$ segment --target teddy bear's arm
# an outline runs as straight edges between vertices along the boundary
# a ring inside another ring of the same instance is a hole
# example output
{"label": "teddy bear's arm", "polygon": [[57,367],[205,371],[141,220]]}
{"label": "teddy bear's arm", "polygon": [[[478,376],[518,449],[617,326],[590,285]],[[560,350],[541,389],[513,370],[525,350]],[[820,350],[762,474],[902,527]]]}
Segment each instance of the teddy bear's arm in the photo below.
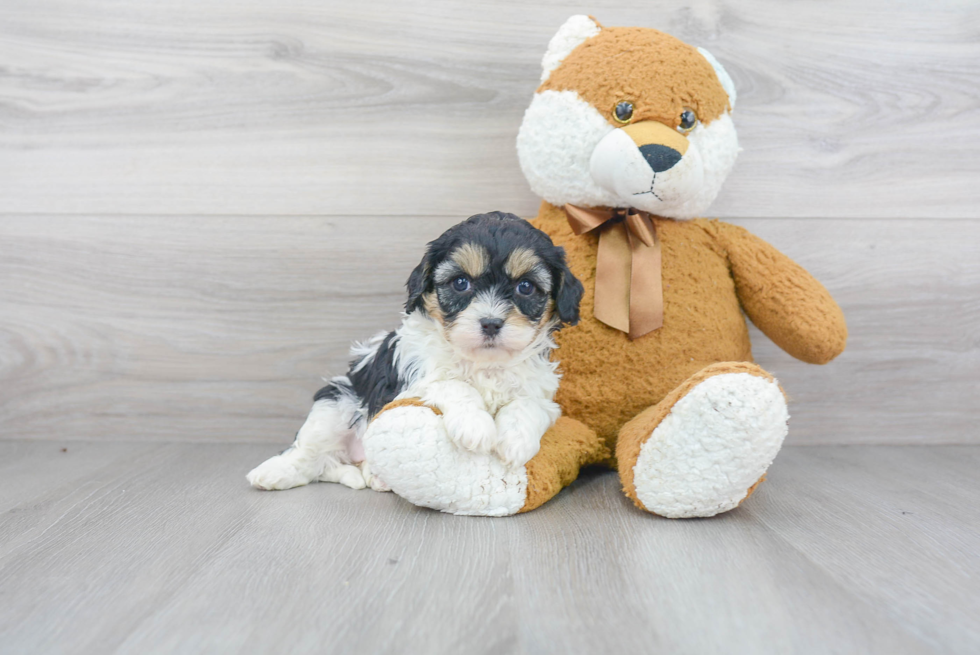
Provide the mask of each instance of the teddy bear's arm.
{"label": "teddy bear's arm", "polygon": [[809,363],[825,364],[843,352],[847,337],[847,328],[842,311],[824,286],[798,264],[766,242],[740,227],[716,221],[717,236],[727,252],[737,294],[744,311],[756,326],[781,348],[796,358]]}

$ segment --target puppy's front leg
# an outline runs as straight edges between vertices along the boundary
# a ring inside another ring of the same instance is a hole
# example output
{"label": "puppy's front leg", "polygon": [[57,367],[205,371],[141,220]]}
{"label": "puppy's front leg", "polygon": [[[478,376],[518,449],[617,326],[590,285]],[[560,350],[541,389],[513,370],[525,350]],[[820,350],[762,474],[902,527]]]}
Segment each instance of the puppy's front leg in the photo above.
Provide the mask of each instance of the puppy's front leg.
{"label": "puppy's front leg", "polygon": [[497,440],[497,429],[492,416],[487,412],[484,400],[472,386],[462,381],[445,381],[431,384],[422,398],[423,402],[436,407],[442,412],[445,426],[450,439],[459,446],[465,449],[481,453],[489,453]]}
{"label": "puppy's front leg", "polygon": [[541,437],[553,425],[560,415],[560,407],[551,400],[531,398],[518,398],[500,409],[496,415],[497,441],[493,451],[511,468],[522,466],[532,459],[539,449]]}

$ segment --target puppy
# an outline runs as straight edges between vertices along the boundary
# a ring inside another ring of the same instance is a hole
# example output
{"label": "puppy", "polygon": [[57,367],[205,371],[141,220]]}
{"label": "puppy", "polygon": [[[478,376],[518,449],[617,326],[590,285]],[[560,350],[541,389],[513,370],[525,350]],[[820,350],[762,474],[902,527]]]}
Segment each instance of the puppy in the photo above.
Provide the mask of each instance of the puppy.
{"label": "puppy", "polygon": [[246,478],[258,489],[287,489],[315,481],[338,482],[354,489],[388,490],[384,482],[370,472],[361,440],[371,418],[392,400],[417,397],[442,412],[448,435],[459,447],[481,453],[494,453],[511,468],[523,465],[538,452],[542,435],[558,418],[561,410],[553,400],[560,379],[550,355],[555,346],[551,335],[562,326],[576,324],[583,287],[566,266],[564,252],[544,233],[512,214],[496,212],[472,216],[431,242],[421,263],[414,269],[407,282],[408,296],[401,326],[393,332],[379,334],[367,342],[352,346],[352,362],[346,376],[335,377],[315,394],[312,410],[290,448],[253,469]]}

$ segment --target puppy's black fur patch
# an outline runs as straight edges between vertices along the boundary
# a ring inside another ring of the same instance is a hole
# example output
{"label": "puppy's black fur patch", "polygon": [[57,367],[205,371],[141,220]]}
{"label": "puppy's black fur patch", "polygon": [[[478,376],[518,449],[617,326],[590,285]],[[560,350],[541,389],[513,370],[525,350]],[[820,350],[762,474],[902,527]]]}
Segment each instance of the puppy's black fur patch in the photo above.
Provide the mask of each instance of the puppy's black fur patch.
{"label": "puppy's black fur patch", "polygon": [[382,408],[396,397],[404,387],[404,381],[399,379],[394,361],[397,338],[395,333],[391,332],[387,335],[370,361],[359,368],[360,360],[353,362],[351,369],[347,376],[357,394],[367,408],[369,416],[373,417]]}
{"label": "puppy's black fur patch", "polygon": [[[314,402],[321,400],[335,401],[342,396],[356,397],[367,410],[368,417],[372,417],[399,394],[404,387],[404,381],[399,378],[394,360],[397,335],[391,331],[385,338],[374,353],[352,360],[345,382],[343,378],[335,379],[318,391],[314,397]],[[370,356],[370,361],[363,361]]]}

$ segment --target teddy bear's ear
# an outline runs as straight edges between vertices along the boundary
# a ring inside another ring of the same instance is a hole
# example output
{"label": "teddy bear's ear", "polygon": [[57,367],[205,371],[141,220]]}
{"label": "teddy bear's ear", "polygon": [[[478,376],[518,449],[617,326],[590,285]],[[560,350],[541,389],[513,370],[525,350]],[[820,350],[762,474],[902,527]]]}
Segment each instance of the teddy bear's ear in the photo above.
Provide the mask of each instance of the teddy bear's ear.
{"label": "teddy bear's ear", "polygon": [[545,82],[553,71],[558,68],[565,57],[584,41],[600,32],[601,26],[591,17],[584,15],[574,15],[565,22],[551,40],[547,50],[542,59],[542,70],[541,83]]}
{"label": "teddy bear's ear", "polygon": [[706,49],[699,47],[697,49],[702,56],[711,64],[722,86],[726,92],[729,98],[729,106],[734,110],[736,102],[736,92],[734,84],[730,76],[720,62]]}

